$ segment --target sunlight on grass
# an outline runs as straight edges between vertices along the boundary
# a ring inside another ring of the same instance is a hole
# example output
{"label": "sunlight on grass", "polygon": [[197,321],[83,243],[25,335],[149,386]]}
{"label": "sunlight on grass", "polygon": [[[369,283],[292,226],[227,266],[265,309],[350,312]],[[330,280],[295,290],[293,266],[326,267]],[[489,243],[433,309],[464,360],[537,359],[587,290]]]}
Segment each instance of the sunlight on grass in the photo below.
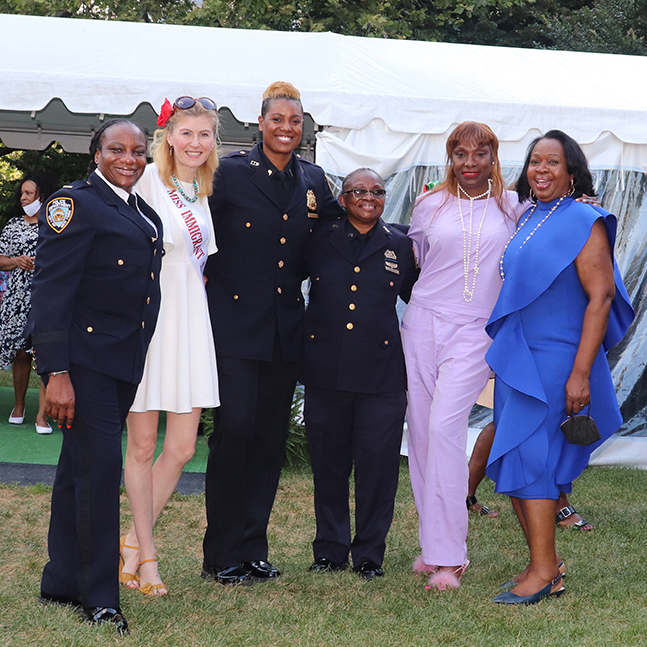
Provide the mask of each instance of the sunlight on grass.
{"label": "sunlight on grass", "polygon": [[[205,525],[203,496],[174,496],[162,515],[156,532],[160,569],[171,594],[150,601],[137,592],[122,590],[122,607],[131,624],[131,635],[118,640],[109,628],[98,629],[82,624],[71,612],[39,606],[36,601],[41,571],[46,559],[46,538],[50,489],[41,487],[27,488],[0,486],[0,642],[4,646],[82,647],[119,644],[152,647],[240,647],[337,646],[347,647],[510,646],[638,646],[647,643],[647,610],[645,605],[647,506],[641,493],[647,490],[647,473],[638,470],[600,468],[588,469],[577,483],[572,500],[577,509],[598,528],[592,532],[557,530],[558,548],[567,566],[566,595],[529,608],[503,608],[489,602],[501,583],[526,566],[527,550],[507,498],[495,494],[488,481],[479,492],[479,498],[501,514],[495,519],[470,515],[469,551],[472,562],[459,589],[442,593],[425,591],[425,579],[414,577],[409,568],[417,552],[417,520],[404,460],[393,527],[389,535],[384,578],[366,584],[351,572],[314,575],[306,571],[312,560],[311,543],[315,531],[310,470],[291,469],[284,471],[270,525],[270,560],[284,572],[278,582],[231,589],[200,579],[201,543]],[[122,497],[122,528],[131,520],[126,495]]]}

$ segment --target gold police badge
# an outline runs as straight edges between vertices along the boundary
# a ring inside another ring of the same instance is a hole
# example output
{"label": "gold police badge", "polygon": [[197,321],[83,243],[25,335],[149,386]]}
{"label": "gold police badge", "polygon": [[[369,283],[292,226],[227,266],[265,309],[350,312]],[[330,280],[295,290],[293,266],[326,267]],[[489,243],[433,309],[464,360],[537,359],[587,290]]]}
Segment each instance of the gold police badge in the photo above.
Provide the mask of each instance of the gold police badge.
{"label": "gold police badge", "polygon": [[306,195],[307,208],[311,211],[316,211],[317,205],[316,197],[312,189],[308,189]]}
{"label": "gold police badge", "polygon": [[46,218],[49,225],[56,233],[60,233],[64,230],[71,220],[74,212],[74,203],[72,198],[57,198],[50,201],[47,205],[46,214]]}

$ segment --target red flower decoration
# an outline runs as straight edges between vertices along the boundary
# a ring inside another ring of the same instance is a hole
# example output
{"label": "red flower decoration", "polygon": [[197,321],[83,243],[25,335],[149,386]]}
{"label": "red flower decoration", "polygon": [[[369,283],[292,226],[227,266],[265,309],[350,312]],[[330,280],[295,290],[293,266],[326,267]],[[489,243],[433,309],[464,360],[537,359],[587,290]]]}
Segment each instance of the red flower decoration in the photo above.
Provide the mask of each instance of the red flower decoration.
{"label": "red flower decoration", "polygon": [[162,105],[160,114],[157,120],[157,125],[162,128],[166,127],[168,120],[172,115],[174,111],[173,107],[169,100],[165,98],[164,104]]}

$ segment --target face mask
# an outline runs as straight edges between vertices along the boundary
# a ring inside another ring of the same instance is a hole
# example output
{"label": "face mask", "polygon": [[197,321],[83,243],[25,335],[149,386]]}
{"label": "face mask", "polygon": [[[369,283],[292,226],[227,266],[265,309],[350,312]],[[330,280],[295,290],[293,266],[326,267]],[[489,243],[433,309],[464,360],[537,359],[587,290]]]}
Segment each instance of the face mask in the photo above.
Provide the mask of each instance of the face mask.
{"label": "face mask", "polygon": [[37,215],[42,205],[41,200],[37,199],[29,204],[23,206],[23,210],[28,217],[32,217]]}

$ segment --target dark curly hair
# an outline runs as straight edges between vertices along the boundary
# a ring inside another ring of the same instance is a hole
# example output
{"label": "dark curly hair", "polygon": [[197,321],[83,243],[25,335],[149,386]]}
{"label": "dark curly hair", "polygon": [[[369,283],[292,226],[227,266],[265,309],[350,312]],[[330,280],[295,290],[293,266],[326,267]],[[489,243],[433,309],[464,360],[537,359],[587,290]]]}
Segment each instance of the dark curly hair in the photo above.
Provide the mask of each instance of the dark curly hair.
{"label": "dark curly hair", "polygon": [[16,187],[15,195],[18,202],[20,202],[21,192],[22,187],[25,182],[30,181],[34,182],[36,185],[38,193],[38,199],[43,203],[48,199],[50,195],[58,189],[58,185],[54,179],[48,174],[41,172],[33,172],[25,174]]}
{"label": "dark curly hair", "polygon": [[562,145],[568,172],[573,176],[574,198],[578,198],[585,194],[589,196],[596,196],[592,177],[587,160],[579,144],[571,137],[562,131],[555,129],[549,131],[544,135],[533,140],[527,150],[523,167],[515,186],[520,202],[530,199],[530,187],[527,176],[530,159],[535,147],[541,140],[548,139],[559,141]]}

